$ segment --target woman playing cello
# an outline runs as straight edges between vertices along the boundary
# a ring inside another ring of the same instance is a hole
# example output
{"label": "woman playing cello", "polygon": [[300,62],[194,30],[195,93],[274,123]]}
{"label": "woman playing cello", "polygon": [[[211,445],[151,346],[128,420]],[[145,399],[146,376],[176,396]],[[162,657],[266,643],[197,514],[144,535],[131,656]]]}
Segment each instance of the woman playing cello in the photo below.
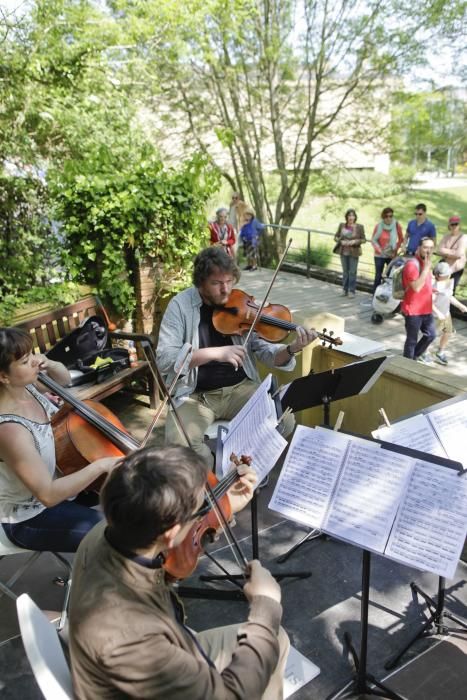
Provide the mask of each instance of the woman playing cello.
{"label": "woman playing cello", "polygon": [[32,338],[25,332],[16,328],[0,328],[0,522],[8,538],[19,547],[40,551],[74,552],[84,536],[102,517],[97,510],[69,501],[100,476],[112,470],[118,459],[105,457],[95,461],[73,474],[55,480],[55,446],[50,419],[57,409],[36,387],[39,371],[46,372],[61,385],[69,383],[69,372],[61,363],[49,361],[44,355],[32,355]]}

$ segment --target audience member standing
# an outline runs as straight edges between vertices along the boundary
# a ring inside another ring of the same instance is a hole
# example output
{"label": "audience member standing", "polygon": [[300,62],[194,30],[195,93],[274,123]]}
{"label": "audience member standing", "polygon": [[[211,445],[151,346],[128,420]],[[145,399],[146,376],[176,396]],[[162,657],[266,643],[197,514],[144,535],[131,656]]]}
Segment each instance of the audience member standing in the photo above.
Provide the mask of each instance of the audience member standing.
{"label": "audience member standing", "polygon": [[340,255],[343,274],[343,295],[355,297],[357,275],[358,259],[362,252],[361,245],[366,241],[364,232],[364,228],[361,224],[357,224],[357,215],[355,209],[348,209],[345,214],[345,223],[340,223],[334,238],[336,245],[334,248],[334,252]]}
{"label": "audience member standing", "polygon": [[[406,339],[403,353],[404,357],[422,362],[426,364],[432,364],[432,360],[425,353],[429,346],[435,338],[436,334],[432,312],[432,267],[431,258],[434,248],[434,242],[432,238],[422,238],[414,256],[405,263],[402,273],[402,280],[405,293],[401,305],[401,310],[405,319]],[[419,340],[420,331],[422,335]]]}
{"label": "audience member standing", "polygon": [[383,273],[385,266],[389,264],[393,258],[397,256],[398,252],[403,240],[403,234],[401,226],[394,217],[394,211],[391,207],[387,207],[382,210],[380,222],[375,226],[371,240],[374,250],[375,275],[373,288],[373,292],[381,283]]}
{"label": "audience member standing", "polygon": [[235,231],[238,236],[241,228],[245,222],[245,214],[248,207],[246,203],[242,201],[238,192],[234,192],[232,195],[231,200],[228,216],[228,222],[233,226]]}
{"label": "audience member standing", "polygon": [[405,239],[406,253],[413,256],[420,244],[421,238],[431,238],[436,239],[436,229],[433,223],[426,217],[427,208],[424,203],[420,203],[415,208],[415,218],[408,223]]}
{"label": "audience member standing", "polygon": [[461,224],[459,216],[451,216],[448,222],[449,233],[444,236],[440,242],[437,252],[442,256],[442,260],[448,263],[454,283],[453,291],[455,292],[463,273],[466,262],[466,258],[467,236],[461,232],[460,226]]}
{"label": "audience member standing", "polygon": [[258,259],[258,250],[261,234],[263,233],[265,226],[261,222],[256,219],[254,211],[250,208],[247,208],[245,215],[245,222],[241,229],[239,239],[243,243],[245,256],[247,264],[245,270],[253,271],[257,269]]}
{"label": "audience member standing", "polygon": [[231,224],[227,222],[228,210],[225,208],[219,208],[216,212],[216,221],[209,223],[211,245],[219,245],[223,247],[229,256],[233,257],[233,251],[236,240],[234,228]]}
{"label": "audience member standing", "polygon": [[450,337],[455,331],[453,327],[450,309],[451,304],[455,306],[464,313],[467,313],[467,308],[453,296],[454,288],[454,282],[451,276],[451,271],[448,263],[443,261],[437,263],[434,269],[435,282],[433,284],[433,313],[436,319],[436,325],[439,338],[439,348],[436,354],[436,361],[443,365],[447,365],[448,361],[446,353],[446,349]]}

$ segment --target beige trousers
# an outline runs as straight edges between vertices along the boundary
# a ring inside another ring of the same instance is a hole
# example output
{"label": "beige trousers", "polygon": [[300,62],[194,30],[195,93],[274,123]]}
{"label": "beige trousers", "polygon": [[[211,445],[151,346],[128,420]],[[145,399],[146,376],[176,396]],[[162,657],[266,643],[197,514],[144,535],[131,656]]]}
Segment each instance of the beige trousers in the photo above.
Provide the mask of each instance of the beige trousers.
{"label": "beige trousers", "polygon": [[[228,666],[231,660],[237,646],[237,638],[238,630],[241,625],[230,625],[223,627],[215,628],[197,633],[197,638],[204,651],[213,662],[219,672]],[[286,663],[289,651],[290,645],[289,639],[284,629],[280,627],[278,636],[279,646],[279,656],[278,663],[262,696],[262,700],[282,700],[283,696],[283,681]]]}
{"label": "beige trousers", "polygon": [[[213,460],[211,451],[204,441],[204,436],[207,428],[216,420],[232,420],[258,388],[259,384],[249,379],[245,379],[237,385],[204,392],[195,392],[178,407],[177,411],[190,439],[193,448],[198,454],[209,462]],[[167,415],[165,431],[166,444],[186,444],[185,439],[171,410]],[[285,437],[292,432],[295,424],[293,416],[288,416],[281,424],[281,432]]]}

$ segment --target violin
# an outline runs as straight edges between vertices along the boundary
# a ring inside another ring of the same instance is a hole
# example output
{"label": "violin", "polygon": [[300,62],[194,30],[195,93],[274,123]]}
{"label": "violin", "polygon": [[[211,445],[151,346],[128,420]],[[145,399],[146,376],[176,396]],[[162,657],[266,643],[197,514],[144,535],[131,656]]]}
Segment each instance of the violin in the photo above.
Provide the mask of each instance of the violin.
{"label": "violin", "polygon": [[[213,311],[212,321],[216,330],[224,335],[241,335],[248,332],[255,320],[259,307],[253,296],[249,295],[240,289],[233,289],[226,304]],[[266,304],[263,309],[254,327],[255,332],[262,338],[271,342],[280,342],[285,339],[290,332],[296,330],[298,324],[291,322],[291,312],[286,306],[279,304]],[[318,337],[323,341],[323,345],[341,345],[343,341],[338,337],[334,337],[333,332],[323,329],[323,333],[317,332]]]}
{"label": "violin", "polygon": [[[196,567],[199,559],[203,553],[205,545],[214,541],[220,526],[220,522],[212,506],[212,502],[208,498],[208,504],[200,510],[206,511],[193,525],[188,534],[181,543],[169,551],[162,567],[172,579],[177,580],[186,578],[192,574]],[[213,472],[209,472],[207,480],[213,492],[217,506],[222,512],[227,521],[231,520],[232,514],[230,502],[227,492],[239,477],[237,469],[230,471],[224,478],[219,481]],[[242,455],[239,460],[233,453],[230,458],[234,465],[245,464],[249,466],[252,458]]]}

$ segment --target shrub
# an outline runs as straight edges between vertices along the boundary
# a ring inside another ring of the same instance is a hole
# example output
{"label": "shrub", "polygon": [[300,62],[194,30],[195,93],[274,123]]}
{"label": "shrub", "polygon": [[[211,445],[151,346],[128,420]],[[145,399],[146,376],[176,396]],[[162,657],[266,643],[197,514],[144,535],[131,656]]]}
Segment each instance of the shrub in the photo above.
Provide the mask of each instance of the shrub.
{"label": "shrub", "polygon": [[[318,244],[310,248],[310,264],[319,267],[326,268],[332,260],[332,252],[329,246],[323,243],[324,244]],[[307,264],[307,248],[300,248],[302,249],[291,250],[288,255],[289,259],[294,262],[298,262]]]}

